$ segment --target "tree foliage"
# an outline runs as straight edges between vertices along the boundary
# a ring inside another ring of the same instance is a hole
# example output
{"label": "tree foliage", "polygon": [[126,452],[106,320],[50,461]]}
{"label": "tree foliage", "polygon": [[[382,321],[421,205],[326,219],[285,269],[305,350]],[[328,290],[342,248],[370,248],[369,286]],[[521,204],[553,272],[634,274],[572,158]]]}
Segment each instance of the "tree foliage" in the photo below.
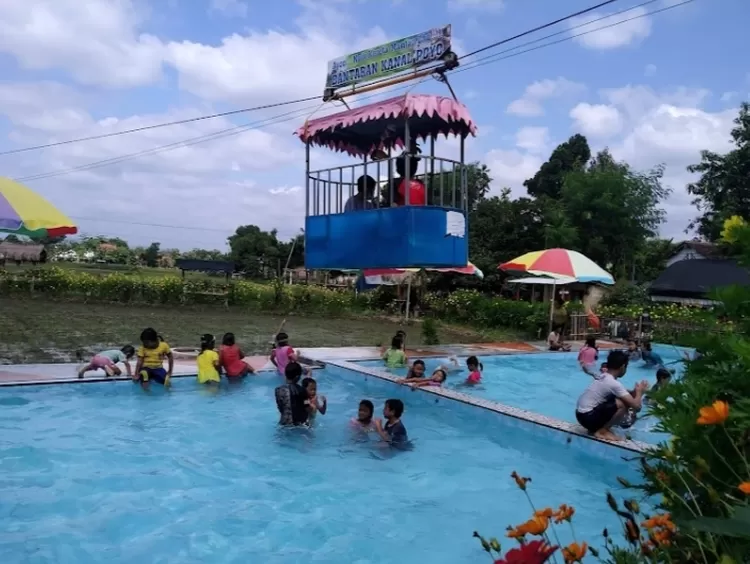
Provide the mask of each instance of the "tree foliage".
{"label": "tree foliage", "polygon": [[591,158],[591,152],[586,138],[580,134],[576,134],[556,148],[552,153],[548,161],[543,164],[538,172],[532,178],[523,182],[529,196],[536,198],[542,197],[559,198],[562,189],[566,173],[582,170]]}
{"label": "tree foliage", "polygon": [[238,268],[252,276],[265,276],[267,272],[272,271],[279,275],[289,259],[289,267],[293,268],[304,265],[304,235],[299,235],[289,242],[283,242],[279,240],[275,229],[267,232],[254,225],[239,226],[235,233],[228,239],[230,247],[230,259],[234,261]]}
{"label": "tree foliage", "polygon": [[719,241],[724,220],[734,215],[742,217],[750,217],[750,104],[742,103],[738,117],[734,120],[735,126],[730,133],[735,148],[724,155],[705,150],[701,154],[701,162],[688,167],[688,172],[700,174],[700,178],[687,186],[688,193],[696,197],[693,201],[700,213],[689,226],[690,229],[696,228],[700,235],[710,241]]}

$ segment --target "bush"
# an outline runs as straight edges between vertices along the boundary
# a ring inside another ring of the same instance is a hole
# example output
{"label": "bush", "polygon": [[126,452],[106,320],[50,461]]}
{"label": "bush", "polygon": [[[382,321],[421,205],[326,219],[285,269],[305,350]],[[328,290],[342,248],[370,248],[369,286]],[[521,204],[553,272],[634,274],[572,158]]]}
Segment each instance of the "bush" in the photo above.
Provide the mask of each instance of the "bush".
{"label": "bush", "polygon": [[429,345],[439,345],[438,322],[433,318],[425,318],[422,324],[422,335],[424,344]]}

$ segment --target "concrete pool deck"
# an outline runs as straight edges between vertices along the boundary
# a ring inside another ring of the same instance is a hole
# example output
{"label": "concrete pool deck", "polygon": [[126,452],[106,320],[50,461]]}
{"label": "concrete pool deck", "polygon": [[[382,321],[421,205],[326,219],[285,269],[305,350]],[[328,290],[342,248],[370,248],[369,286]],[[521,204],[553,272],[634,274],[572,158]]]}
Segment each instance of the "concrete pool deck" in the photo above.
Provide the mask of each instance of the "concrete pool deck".
{"label": "concrete pool deck", "polygon": [[[592,437],[578,424],[559,420],[447,388],[419,388],[420,392],[436,395],[567,434],[569,439],[574,437],[611,445],[632,453],[643,452],[652,445],[636,441],[628,440],[620,442],[603,441]],[[83,380],[76,377],[80,363],[0,365],[0,387],[127,380],[126,376],[107,378],[102,370],[89,372]],[[304,364],[327,363],[392,382],[398,378],[383,369],[364,367],[352,363],[352,361],[380,359],[380,349],[376,347],[304,347],[297,350]],[[528,354],[547,352],[546,343],[539,341],[527,342],[515,342],[422,346],[406,349],[410,358],[427,357],[507,355]],[[175,357],[173,378],[194,377],[196,372],[194,358]],[[244,360],[257,371],[272,370],[273,366],[267,356],[251,356]],[[601,340],[597,343],[604,350],[622,346],[616,343]],[[571,341],[572,350],[576,351],[582,346],[583,342]]]}

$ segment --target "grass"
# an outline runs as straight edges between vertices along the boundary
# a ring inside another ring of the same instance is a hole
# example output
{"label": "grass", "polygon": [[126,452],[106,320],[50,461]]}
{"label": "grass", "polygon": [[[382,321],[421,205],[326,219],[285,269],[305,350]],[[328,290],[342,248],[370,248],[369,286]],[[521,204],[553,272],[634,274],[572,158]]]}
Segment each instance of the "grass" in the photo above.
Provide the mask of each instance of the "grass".
{"label": "grass", "polygon": [[[58,302],[41,299],[16,299],[0,298],[0,363],[70,362],[76,360],[77,352],[87,356],[108,347],[135,344],[142,329],[149,326],[156,328],[172,346],[197,346],[202,333],[222,334],[228,331],[234,332],[247,354],[266,354],[269,349],[268,342],[278,329],[283,315],[260,315],[241,310],[189,307],[156,307]],[[371,346],[388,343],[397,330],[405,328],[397,321],[373,317],[329,318],[296,316],[287,318],[285,329],[292,345],[300,348],[322,346]],[[484,334],[465,328],[440,325],[438,333],[441,343],[463,343],[508,340],[518,340],[518,334],[494,331]],[[406,327],[409,347],[422,344],[421,326]]]}
{"label": "grass", "polygon": [[[181,276],[181,271],[176,268],[144,267],[139,267],[120,264],[88,263],[79,263],[60,261],[34,265],[30,263],[22,263],[18,265],[9,261],[4,267],[9,273],[20,272],[31,269],[40,268],[49,268],[53,267],[96,275],[105,276],[112,274],[120,274],[151,278],[170,276]],[[212,276],[199,272],[186,272],[185,276],[187,280],[207,279],[215,281],[224,281],[224,276]]]}

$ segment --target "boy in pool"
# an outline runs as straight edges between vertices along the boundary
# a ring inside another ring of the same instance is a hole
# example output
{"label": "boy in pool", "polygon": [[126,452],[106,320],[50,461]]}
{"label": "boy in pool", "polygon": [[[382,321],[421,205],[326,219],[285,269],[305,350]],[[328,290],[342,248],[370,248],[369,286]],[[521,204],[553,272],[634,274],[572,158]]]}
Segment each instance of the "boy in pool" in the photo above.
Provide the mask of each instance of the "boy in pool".
{"label": "boy in pool", "polygon": [[418,377],[410,377],[399,379],[398,383],[409,385],[413,389],[418,387],[441,386],[446,381],[447,377],[445,370],[441,368],[437,368],[430,378]]}
{"label": "boy in pool", "polygon": [[375,429],[383,441],[395,447],[405,447],[408,443],[408,437],[406,429],[401,419],[404,410],[404,406],[402,401],[398,399],[389,399],[385,401],[383,412],[383,418],[387,421],[384,425],[382,419],[374,419]]}
{"label": "boy in pool", "polygon": [[406,378],[424,378],[426,367],[424,361],[420,360],[415,360],[409,370],[407,374]]}
{"label": "boy in pool", "polygon": [[107,377],[118,376],[123,373],[117,365],[119,363],[123,363],[128,377],[132,377],[131,367],[129,362],[135,354],[134,346],[126,345],[119,349],[109,349],[96,354],[87,365],[83,366],[78,372],[78,379],[84,378],[85,372],[102,368],[105,372]]}
{"label": "boy in pool", "polygon": [[374,426],[373,420],[374,412],[374,404],[369,400],[364,399],[359,404],[357,417],[351,420],[352,425],[364,431],[368,431],[373,430]]}
{"label": "boy in pool", "polygon": [[643,346],[642,355],[642,359],[644,362],[645,366],[663,366],[664,363],[660,355],[659,355],[652,350],[651,342],[644,342]]}
{"label": "boy in pool", "polygon": [[[173,355],[169,346],[157,333],[153,328],[148,328],[143,330],[140,336],[141,344],[137,352],[137,360],[136,369],[133,377],[134,381],[140,381],[143,388],[147,389],[151,380],[156,381],[166,387],[170,387],[170,381],[174,366],[174,360]],[[168,362],[168,369],[165,370],[163,364],[165,357]]]}

